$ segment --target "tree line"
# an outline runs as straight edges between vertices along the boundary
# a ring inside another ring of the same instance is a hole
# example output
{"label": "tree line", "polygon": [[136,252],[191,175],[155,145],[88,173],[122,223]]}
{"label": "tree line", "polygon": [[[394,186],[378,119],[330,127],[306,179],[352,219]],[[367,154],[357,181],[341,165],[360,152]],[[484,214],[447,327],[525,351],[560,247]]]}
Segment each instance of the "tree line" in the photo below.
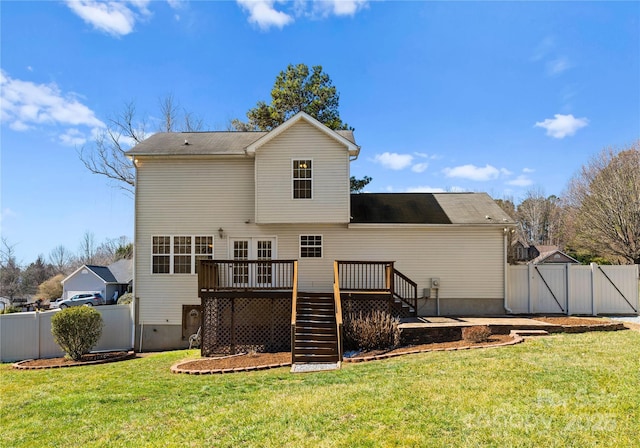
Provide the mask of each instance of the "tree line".
{"label": "tree line", "polygon": [[11,300],[27,298],[35,296],[44,300],[54,299],[61,296],[62,292],[61,281],[82,265],[94,265],[107,266],[121,259],[131,259],[133,255],[133,245],[125,235],[114,239],[107,239],[100,243],[96,242],[95,236],[91,232],[87,232],[82,236],[77,253],[73,252],[64,246],[60,245],[51,250],[47,257],[41,254],[32,262],[24,266],[16,259],[15,248],[6,238],[1,239],[0,256],[0,296]]}
{"label": "tree line", "polygon": [[640,140],[622,149],[606,148],[581,167],[571,180],[561,198],[554,195],[546,197],[540,187],[528,191],[517,207],[512,199],[503,199],[496,202],[518,223],[516,235],[511,236],[531,245],[554,245],[583,263],[594,262],[612,264],[640,264]]}

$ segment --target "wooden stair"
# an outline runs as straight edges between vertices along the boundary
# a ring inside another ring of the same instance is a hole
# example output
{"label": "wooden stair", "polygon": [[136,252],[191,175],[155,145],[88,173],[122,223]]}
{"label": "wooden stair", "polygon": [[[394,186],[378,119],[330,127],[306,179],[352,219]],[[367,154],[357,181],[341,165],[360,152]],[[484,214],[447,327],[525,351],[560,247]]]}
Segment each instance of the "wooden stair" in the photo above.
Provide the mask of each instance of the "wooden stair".
{"label": "wooden stair", "polygon": [[334,299],[329,295],[308,295],[298,296],[296,304],[296,321],[293,345],[292,361],[294,365],[298,364],[336,364],[340,363]]}

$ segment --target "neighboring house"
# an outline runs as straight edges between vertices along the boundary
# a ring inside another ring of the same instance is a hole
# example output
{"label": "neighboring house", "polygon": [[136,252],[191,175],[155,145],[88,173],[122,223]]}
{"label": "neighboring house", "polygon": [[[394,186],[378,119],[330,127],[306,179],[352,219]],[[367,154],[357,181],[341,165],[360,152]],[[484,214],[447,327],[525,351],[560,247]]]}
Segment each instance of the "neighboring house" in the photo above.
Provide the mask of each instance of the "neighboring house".
{"label": "neighboring house", "polygon": [[579,261],[560,250],[559,246],[551,245],[532,245],[518,239],[511,245],[511,256],[515,264],[539,264],[566,263],[579,264]]}
{"label": "neighboring house", "polygon": [[514,262],[519,263],[523,262],[527,262],[539,255],[539,251],[534,246],[530,245],[524,241],[518,239],[514,241],[511,247],[511,257]]}
{"label": "neighboring house", "polygon": [[580,264],[580,262],[574,258],[561,251],[557,246],[538,246],[537,249],[539,253],[536,257],[529,262],[529,264]]}
{"label": "neighboring house", "polygon": [[[198,262],[203,259],[228,260],[298,260],[298,290],[309,292],[333,292],[333,260],[393,261],[396,268],[418,285],[417,315],[450,314],[505,314],[507,234],[515,224],[486,193],[350,194],[350,163],[361,153],[351,131],[333,131],[303,112],[269,132],[156,133],[128,152],[136,167],[135,222],[135,275],[136,343],[143,340],[145,351],[188,346],[185,322],[199,317]],[[252,265],[235,264],[216,274],[238,281],[247,276]]]}
{"label": "neighboring house", "polygon": [[67,299],[77,294],[91,292],[99,292],[104,297],[107,304],[113,303],[114,293],[118,297],[130,290],[132,285],[133,277],[133,260],[122,259],[108,266],[83,265],[67,277],[62,281],[63,289],[63,298]]}

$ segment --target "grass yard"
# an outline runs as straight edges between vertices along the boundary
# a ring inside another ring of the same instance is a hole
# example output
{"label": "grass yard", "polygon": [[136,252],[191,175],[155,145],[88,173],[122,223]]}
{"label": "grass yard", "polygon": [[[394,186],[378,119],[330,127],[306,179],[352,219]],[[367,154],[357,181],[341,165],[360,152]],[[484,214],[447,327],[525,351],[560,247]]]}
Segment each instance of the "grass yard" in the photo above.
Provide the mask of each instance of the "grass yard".
{"label": "grass yard", "polygon": [[640,443],[640,333],[632,331],[553,335],[506,348],[421,354],[362,364],[347,364],[339,371],[293,375],[286,369],[237,374],[196,376],[171,374],[168,369],[174,362],[197,355],[197,351],[177,351],[111,364],[39,371],[19,371],[0,365],[0,446],[136,446],[271,446],[275,447],[458,446],[586,446],[637,447]]}

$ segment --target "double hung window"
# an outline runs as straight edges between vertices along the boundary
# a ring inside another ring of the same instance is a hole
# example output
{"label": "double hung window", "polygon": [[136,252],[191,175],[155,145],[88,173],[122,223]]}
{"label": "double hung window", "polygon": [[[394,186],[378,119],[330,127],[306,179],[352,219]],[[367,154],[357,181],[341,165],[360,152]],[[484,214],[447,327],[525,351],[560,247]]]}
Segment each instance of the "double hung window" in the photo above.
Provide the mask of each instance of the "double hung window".
{"label": "double hung window", "polygon": [[292,163],[293,199],[312,199],[313,187],[312,160],[306,159],[308,160],[293,160]]}
{"label": "double hung window", "polygon": [[152,236],[152,274],[192,274],[197,272],[197,267],[199,260],[206,259],[211,259],[213,254],[213,236],[193,236],[189,235],[183,236],[162,235],[162,236]]}

